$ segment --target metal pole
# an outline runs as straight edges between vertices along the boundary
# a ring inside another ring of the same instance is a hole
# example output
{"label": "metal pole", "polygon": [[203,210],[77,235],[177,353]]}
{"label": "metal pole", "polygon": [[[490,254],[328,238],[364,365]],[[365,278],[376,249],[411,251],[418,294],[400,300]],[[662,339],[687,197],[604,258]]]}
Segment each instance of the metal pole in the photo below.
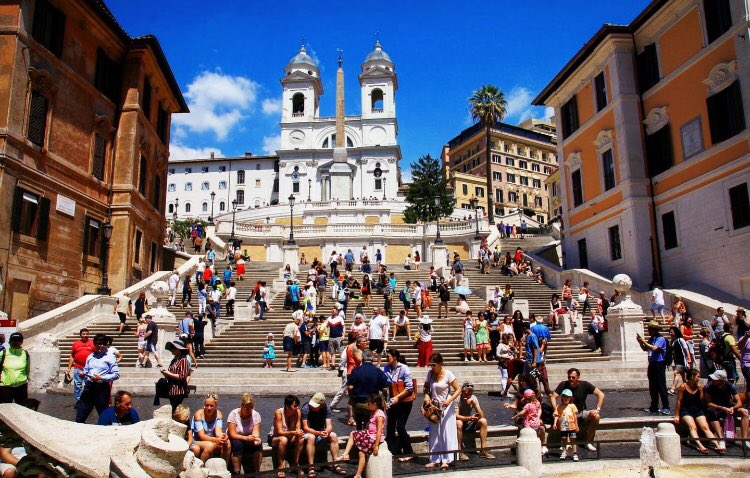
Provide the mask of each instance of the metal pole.
{"label": "metal pole", "polygon": [[[383,181],[383,200],[386,200],[386,179],[384,176]],[[439,237],[439,232],[438,235]]]}
{"label": "metal pole", "polygon": [[436,217],[436,222],[437,230],[435,242],[436,245],[442,245],[443,241],[441,237],[440,228],[439,215],[439,211]]}
{"label": "metal pole", "polygon": [[214,199],[212,196],[211,209],[211,215],[209,221],[212,225],[214,222]]}
{"label": "metal pole", "polygon": [[237,207],[233,208],[232,225],[231,235],[231,239],[233,242],[235,235],[235,220],[236,208]]}
{"label": "metal pole", "polygon": [[293,232],[293,206],[290,202],[290,234],[288,244],[291,245],[295,245],[295,242]]}
{"label": "metal pole", "polygon": [[111,291],[108,285],[108,274],[109,244],[110,240],[105,237],[103,247],[105,248],[104,253],[102,259],[102,274],[101,287],[97,291],[98,294],[105,295],[111,295]]}
{"label": "metal pole", "polygon": [[480,240],[481,238],[479,231],[478,218],[478,208],[475,208],[475,216],[476,230],[474,239],[476,240]]}

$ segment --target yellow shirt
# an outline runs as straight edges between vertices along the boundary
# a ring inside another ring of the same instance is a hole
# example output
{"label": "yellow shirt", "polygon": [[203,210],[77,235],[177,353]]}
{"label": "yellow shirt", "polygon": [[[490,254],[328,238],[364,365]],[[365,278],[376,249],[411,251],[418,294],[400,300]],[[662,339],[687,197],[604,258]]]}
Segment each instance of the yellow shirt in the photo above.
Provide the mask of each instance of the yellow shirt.
{"label": "yellow shirt", "polygon": [[28,353],[24,350],[20,348],[10,348],[0,353],[0,359],[5,356],[3,364],[2,372],[0,381],[0,385],[15,387],[27,383],[28,379]]}

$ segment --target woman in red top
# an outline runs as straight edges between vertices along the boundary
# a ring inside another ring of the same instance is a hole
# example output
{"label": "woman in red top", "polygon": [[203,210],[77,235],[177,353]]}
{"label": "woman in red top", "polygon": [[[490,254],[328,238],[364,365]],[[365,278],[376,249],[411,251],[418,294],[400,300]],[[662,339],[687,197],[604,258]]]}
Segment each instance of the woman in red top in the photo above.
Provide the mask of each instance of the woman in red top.
{"label": "woman in red top", "polygon": [[562,299],[565,304],[569,307],[570,307],[570,303],[572,299],[571,279],[566,279],[562,288]]}
{"label": "woman in red top", "polygon": [[212,272],[209,266],[204,269],[203,276],[204,282],[207,284],[211,284]]}
{"label": "woman in red top", "polygon": [[183,345],[181,341],[168,342],[165,348],[173,353],[174,356],[167,370],[162,369],[161,372],[167,380],[170,386],[168,394],[173,413],[177,405],[181,404],[188,394],[188,377],[190,373],[190,366],[186,356],[187,348]]}
{"label": "woman in red top", "polygon": [[518,247],[516,250],[514,257],[514,260],[518,265],[521,261],[523,256],[523,252],[522,248]]}

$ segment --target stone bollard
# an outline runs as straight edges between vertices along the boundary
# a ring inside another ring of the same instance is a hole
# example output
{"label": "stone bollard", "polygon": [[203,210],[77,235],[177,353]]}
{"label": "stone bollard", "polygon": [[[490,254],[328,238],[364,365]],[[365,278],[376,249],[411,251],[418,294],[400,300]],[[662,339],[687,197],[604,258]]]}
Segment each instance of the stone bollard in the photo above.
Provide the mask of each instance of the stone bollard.
{"label": "stone bollard", "polygon": [[540,475],[542,463],[541,446],[541,442],[534,430],[530,428],[524,428],[520,430],[520,435],[517,441],[517,461],[519,466],[526,469],[531,477],[537,477]]}
{"label": "stone bollard", "polygon": [[365,475],[369,478],[389,478],[393,477],[392,464],[393,457],[385,442],[380,444],[378,456],[370,455],[366,466]]}
{"label": "stone bollard", "polygon": [[205,468],[207,471],[207,478],[230,478],[231,474],[227,468],[227,464],[225,460],[221,458],[210,458],[205,464]]}
{"label": "stone bollard", "polygon": [[31,364],[29,387],[29,392],[41,392],[52,386],[56,385],[58,381],[58,376],[60,369],[60,358],[61,352],[58,346],[57,340],[52,334],[46,333],[41,333],[36,338],[34,345],[29,352]]}
{"label": "stone bollard", "polygon": [[674,423],[658,423],[656,435],[657,447],[661,460],[671,466],[679,465],[681,461],[681,446],[680,437],[676,432]]}

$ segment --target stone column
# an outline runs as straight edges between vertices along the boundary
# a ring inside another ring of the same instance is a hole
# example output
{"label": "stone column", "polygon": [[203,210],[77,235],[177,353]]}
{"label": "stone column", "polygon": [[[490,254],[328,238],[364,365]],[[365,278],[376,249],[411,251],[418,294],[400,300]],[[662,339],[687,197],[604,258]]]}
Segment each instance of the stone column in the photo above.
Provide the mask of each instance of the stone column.
{"label": "stone column", "polygon": [[656,435],[657,447],[661,460],[671,466],[676,466],[680,464],[681,460],[681,448],[680,437],[676,432],[674,423],[658,423]]}
{"label": "stone column", "polygon": [[470,261],[476,261],[478,256],[479,251],[481,247],[481,240],[473,240],[473,238],[470,244],[470,249],[469,253],[470,257],[467,259]]}
{"label": "stone column", "polygon": [[294,272],[298,272],[299,268],[299,249],[297,245],[290,245],[286,244],[282,247],[283,253],[283,261],[284,265],[289,264]]}
{"label": "stone column", "polygon": [[615,360],[623,362],[642,362],[646,361],[646,355],[641,349],[636,339],[636,334],[643,334],[643,321],[644,313],[641,307],[632,301],[628,292],[632,284],[631,278],[624,274],[619,274],[612,279],[615,289],[626,295],[624,299],[619,304],[609,307],[607,315],[608,331],[603,334],[603,353]]}
{"label": "stone column", "polygon": [[448,266],[447,255],[448,250],[447,246],[443,245],[432,245],[432,262],[435,269],[439,271],[442,267],[443,273]]}
{"label": "stone column", "polygon": [[393,457],[385,442],[379,445],[379,452],[377,456],[371,455],[367,462],[365,474],[368,478],[391,478],[393,475],[392,464],[393,466]]}
{"label": "stone column", "polygon": [[520,435],[517,441],[517,461],[519,466],[526,469],[531,477],[536,477],[540,475],[542,465],[541,442],[532,428],[524,428],[520,430]]}
{"label": "stone column", "polygon": [[49,387],[57,384],[60,367],[60,362],[61,352],[58,346],[57,340],[52,334],[46,333],[41,333],[36,338],[34,345],[28,352],[31,363],[31,369],[29,375],[29,392],[41,392],[45,390]]}

